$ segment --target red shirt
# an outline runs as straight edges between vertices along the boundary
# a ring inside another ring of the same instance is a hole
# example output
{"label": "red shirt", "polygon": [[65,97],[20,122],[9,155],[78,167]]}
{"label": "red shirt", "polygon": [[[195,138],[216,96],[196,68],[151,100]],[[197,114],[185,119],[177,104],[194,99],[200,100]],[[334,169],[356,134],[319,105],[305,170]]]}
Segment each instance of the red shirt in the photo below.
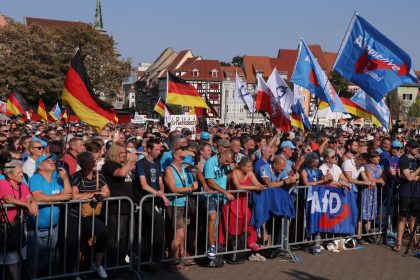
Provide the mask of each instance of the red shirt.
{"label": "red shirt", "polygon": [[68,153],[64,156],[63,161],[68,165],[69,169],[70,176],[73,175],[76,171],[78,165],[75,157],[71,154]]}
{"label": "red shirt", "polygon": [[[23,202],[26,202],[27,197],[31,195],[30,191],[28,187],[28,186],[23,183],[21,183],[20,187],[20,191],[16,190],[12,187],[10,182],[6,180],[1,180],[0,183],[0,198],[4,198],[5,196],[10,195],[15,198]],[[13,221],[17,213],[16,207],[8,207],[6,213],[7,211],[7,216],[10,222]],[[3,217],[1,217],[1,220],[4,221]]]}

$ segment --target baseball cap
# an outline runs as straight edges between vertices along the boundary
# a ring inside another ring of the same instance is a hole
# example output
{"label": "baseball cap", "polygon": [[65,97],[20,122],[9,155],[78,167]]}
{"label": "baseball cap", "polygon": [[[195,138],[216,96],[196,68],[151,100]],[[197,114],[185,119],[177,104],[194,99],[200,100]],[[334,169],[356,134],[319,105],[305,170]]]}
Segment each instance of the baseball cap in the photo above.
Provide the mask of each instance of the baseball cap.
{"label": "baseball cap", "polygon": [[34,172],[35,174],[38,170],[39,165],[46,160],[51,158],[52,160],[56,161],[57,159],[57,158],[56,154],[53,153],[47,156],[45,155],[38,157],[38,159],[36,161],[35,168],[35,172]]}
{"label": "baseball cap", "polygon": [[280,146],[280,149],[282,149],[286,147],[288,147],[292,149],[296,149],[296,146],[290,141],[283,141]]}
{"label": "baseball cap", "polygon": [[229,148],[231,147],[231,142],[229,140],[225,139],[220,139],[217,141],[217,145],[220,147]]}
{"label": "baseball cap", "polygon": [[397,140],[393,140],[395,141],[392,141],[391,147],[396,148],[402,148],[403,146],[401,142]]}
{"label": "baseball cap", "polygon": [[191,155],[187,155],[187,157],[186,155],[182,163],[184,164],[193,165],[194,165],[194,161],[192,156]]}
{"label": "baseball cap", "polygon": [[191,130],[187,129],[188,130],[185,130],[183,134],[186,136],[194,134]]}
{"label": "baseball cap", "polygon": [[210,134],[207,132],[201,132],[200,137],[202,140],[209,140],[210,138]]}
{"label": "baseball cap", "polygon": [[413,148],[418,148],[420,146],[418,142],[414,140],[410,140],[406,143],[406,147]]}

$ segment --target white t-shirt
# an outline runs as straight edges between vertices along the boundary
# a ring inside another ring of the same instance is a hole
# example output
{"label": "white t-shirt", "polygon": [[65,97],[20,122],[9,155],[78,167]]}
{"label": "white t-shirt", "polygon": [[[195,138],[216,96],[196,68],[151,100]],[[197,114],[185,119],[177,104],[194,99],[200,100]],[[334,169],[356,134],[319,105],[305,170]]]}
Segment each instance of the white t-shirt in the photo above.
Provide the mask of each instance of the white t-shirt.
{"label": "white t-shirt", "polygon": [[339,180],[339,178],[342,173],[342,171],[338,165],[334,164],[333,164],[332,168],[329,168],[327,164],[325,163],[318,168],[322,171],[323,175],[327,175],[327,174],[329,170],[332,176],[333,176],[333,180],[334,182],[338,182]]}
{"label": "white t-shirt", "polygon": [[23,167],[23,172],[28,175],[29,178],[31,178],[35,172],[36,162],[34,159],[29,156],[27,160],[24,162]]}
{"label": "white t-shirt", "polygon": [[363,173],[365,170],[363,166],[362,166],[358,168],[356,166],[354,159],[348,159],[344,161],[341,168],[343,172],[352,172],[352,178],[357,180],[363,170]]}

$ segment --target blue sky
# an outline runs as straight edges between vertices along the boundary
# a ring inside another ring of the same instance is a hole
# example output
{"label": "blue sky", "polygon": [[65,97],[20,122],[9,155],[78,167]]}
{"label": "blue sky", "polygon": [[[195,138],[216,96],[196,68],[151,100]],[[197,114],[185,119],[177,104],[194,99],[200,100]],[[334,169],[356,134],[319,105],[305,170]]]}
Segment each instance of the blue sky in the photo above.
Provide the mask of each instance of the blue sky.
{"label": "blue sky", "polygon": [[[153,62],[165,47],[170,47],[177,51],[184,49],[191,49],[195,55],[200,55],[208,59],[217,59],[229,62],[234,55],[263,55],[275,57],[279,48],[296,48],[301,36],[309,44],[319,43],[326,51],[338,51],[341,41],[355,10],[363,17],[403,49],[411,56],[415,69],[420,71],[420,0],[401,0],[397,1],[387,0],[317,0],[286,1],[274,0],[206,0],[102,0],[102,8],[104,27],[109,34],[113,35],[118,44],[117,48],[124,58],[132,57],[133,65],[142,62]],[[1,0],[0,12],[22,23],[24,16],[88,22],[94,23],[96,0]]]}

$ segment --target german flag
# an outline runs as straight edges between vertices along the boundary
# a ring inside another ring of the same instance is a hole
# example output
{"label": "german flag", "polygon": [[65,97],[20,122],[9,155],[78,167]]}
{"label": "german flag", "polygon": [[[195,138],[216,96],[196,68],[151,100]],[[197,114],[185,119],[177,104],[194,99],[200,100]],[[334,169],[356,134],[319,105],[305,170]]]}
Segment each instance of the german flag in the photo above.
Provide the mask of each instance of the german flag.
{"label": "german flag", "polygon": [[159,114],[163,117],[165,117],[165,109],[166,105],[165,104],[161,98],[159,98],[159,99],[155,106],[153,110]]}
{"label": "german flag", "polygon": [[209,107],[203,99],[198,91],[194,87],[184,80],[176,76],[168,71],[167,79],[168,79],[167,87],[167,91],[166,104],[175,104],[183,106],[196,107],[204,108],[208,109]]}
{"label": "german flag", "polygon": [[308,130],[312,129],[311,128],[311,124],[304,111],[300,102],[298,101],[292,108],[291,121],[291,125],[296,127],[302,130],[303,131],[305,131],[305,127]]}
{"label": "german flag", "polygon": [[37,111],[38,115],[41,116],[44,121],[48,121],[48,119],[44,103],[42,99],[39,99],[39,103]]}
{"label": "german flag", "polygon": [[73,111],[80,120],[90,125],[99,131],[107,124],[111,122],[117,122],[116,113],[112,106],[99,99],[95,94],[88,75],[82,60],[79,48],[71,62],[71,66],[68,70],[64,85],[64,88],[62,96],[62,104],[68,104]]}
{"label": "german flag", "polygon": [[[372,114],[355,103],[349,99],[344,97],[340,97],[341,100],[347,112],[348,113],[358,117],[371,120],[374,125],[378,126],[382,126],[378,119]],[[329,105],[326,101],[321,101],[318,108],[320,110],[327,108]]]}
{"label": "german flag", "polygon": [[15,91],[11,91],[8,98],[6,106],[6,115],[9,116],[16,116],[23,115],[25,119],[26,117],[26,110],[27,112],[29,106],[28,105],[26,101],[21,94]]}

